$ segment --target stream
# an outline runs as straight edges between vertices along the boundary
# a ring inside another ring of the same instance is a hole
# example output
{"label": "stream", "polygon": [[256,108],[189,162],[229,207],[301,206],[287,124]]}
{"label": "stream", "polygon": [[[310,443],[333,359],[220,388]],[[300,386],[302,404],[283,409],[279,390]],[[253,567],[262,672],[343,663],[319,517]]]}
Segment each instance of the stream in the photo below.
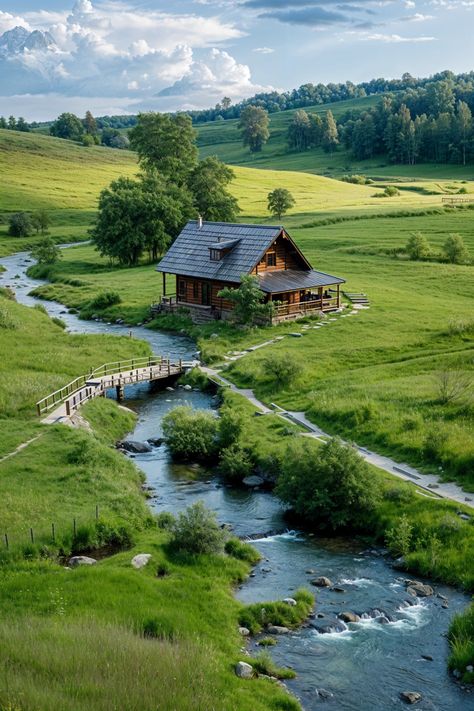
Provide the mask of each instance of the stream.
{"label": "stream", "polygon": [[[353,540],[321,539],[293,531],[267,536],[268,531],[285,531],[282,505],[272,493],[233,488],[200,467],[173,463],[164,445],[149,453],[134,455],[135,464],[144,472],[151,491],[150,505],[153,510],[177,512],[196,500],[201,500],[216,513],[220,522],[229,524],[238,536],[257,536],[253,543],[263,555],[253,574],[237,591],[237,597],[245,603],[285,598],[317,576],[327,576],[340,591],[316,588],[316,616],[311,625],[277,638],[278,644],[270,649],[277,664],[294,667],[298,677],[287,684],[308,711],[324,708],[345,711],[389,711],[407,706],[399,697],[402,691],[420,691],[423,698],[415,707],[424,711],[474,711],[474,696],[464,692],[449,677],[446,667],[448,648],[446,634],[451,617],[469,603],[469,597],[448,586],[435,585],[435,596],[426,598],[410,598],[403,583],[404,576],[391,568],[377,550],[363,550]],[[126,388],[126,404],[137,412],[138,420],[131,438],[140,441],[161,436],[161,423],[164,413],[181,403],[200,408],[216,408],[215,398],[205,393],[180,389],[158,392],[143,384]],[[13,287],[18,302],[31,306],[39,302],[28,293],[41,282],[28,278],[25,273],[32,260],[26,252],[0,259],[6,271],[0,274],[0,285]],[[154,353],[179,358],[192,358],[196,345],[186,337],[133,326],[133,336],[149,341]],[[79,320],[59,303],[40,301],[52,316],[60,316],[71,333],[102,333],[122,335],[130,330],[124,326]],[[337,620],[337,613],[345,610],[356,611],[361,617],[360,622],[346,625]],[[449,608],[443,607],[443,601],[437,594],[448,597]],[[251,651],[260,649],[251,641]]]}

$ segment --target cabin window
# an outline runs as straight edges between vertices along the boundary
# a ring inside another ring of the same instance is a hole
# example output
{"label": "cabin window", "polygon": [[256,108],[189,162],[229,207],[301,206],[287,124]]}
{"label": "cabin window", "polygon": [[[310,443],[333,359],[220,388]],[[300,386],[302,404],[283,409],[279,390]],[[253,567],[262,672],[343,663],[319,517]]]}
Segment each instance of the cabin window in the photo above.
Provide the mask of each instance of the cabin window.
{"label": "cabin window", "polygon": [[272,252],[267,252],[266,257],[266,263],[268,267],[273,266],[271,267],[276,266],[276,252],[274,251],[270,251]]}
{"label": "cabin window", "polygon": [[184,296],[186,293],[186,281],[182,279],[181,278],[178,282],[178,292],[180,296]]}
{"label": "cabin window", "polygon": [[210,257],[211,261],[220,261],[222,258],[222,251],[218,249],[210,249]]}
{"label": "cabin window", "polygon": [[199,285],[197,281],[196,280],[193,284],[193,297],[195,300],[198,299],[199,293]]}

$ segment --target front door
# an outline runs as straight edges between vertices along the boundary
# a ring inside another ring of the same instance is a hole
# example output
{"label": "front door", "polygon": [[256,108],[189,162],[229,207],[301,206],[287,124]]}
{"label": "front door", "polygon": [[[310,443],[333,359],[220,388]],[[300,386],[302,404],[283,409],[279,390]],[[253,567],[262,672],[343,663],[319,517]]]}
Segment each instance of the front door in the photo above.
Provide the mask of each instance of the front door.
{"label": "front door", "polygon": [[202,295],[201,299],[202,305],[207,306],[211,305],[211,288],[209,283],[203,281],[202,286]]}

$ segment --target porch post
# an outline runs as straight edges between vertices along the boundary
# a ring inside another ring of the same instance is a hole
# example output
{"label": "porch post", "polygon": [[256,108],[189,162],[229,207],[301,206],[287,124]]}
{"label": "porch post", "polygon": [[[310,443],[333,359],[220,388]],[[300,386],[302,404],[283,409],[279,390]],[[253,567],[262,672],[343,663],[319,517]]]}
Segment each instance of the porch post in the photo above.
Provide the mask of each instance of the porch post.
{"label": "porch post", "polygon": [[340,284],[337,284],[337,307],[340,308]]}
{"label": "porch post", "polygon": [[166,273],[163,272],[162,279],[163,277],[163,296],[166,296]]}

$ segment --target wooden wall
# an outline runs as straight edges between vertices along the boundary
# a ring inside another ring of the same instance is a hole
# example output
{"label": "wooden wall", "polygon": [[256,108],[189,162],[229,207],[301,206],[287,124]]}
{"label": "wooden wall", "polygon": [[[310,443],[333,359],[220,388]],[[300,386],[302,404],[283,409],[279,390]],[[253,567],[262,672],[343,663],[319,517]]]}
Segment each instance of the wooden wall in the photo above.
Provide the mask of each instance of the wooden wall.
{"label": "wooden wall", "polygon": [[[224,282],[205,280],[184,276],[176,276],[176,291],[179,301],[183,301],[190,304],[202,305],[202,289],[203,282],[208,283],[211,288],[211,294],[210,305],[218,309],[229,310],[233,310],[233,303],[222,299],[218,297],[218,293],[224,288],[228,286],[238,289],[239,283],[233,284]],[[180,282],[184,282],[185,288],[184,293],[180,293],[179,288]]]}
{"label": "wooden wall", "polygon": [[[284,235],[280,235],[265,254],[262,259],[252,272],[254,274],[260,274],[267,271],[272,271],[288,269],[303,269],[307,268],[294,248],[290,240],[284,237]],[[276,266],[267,266],[267,253],[270,252],[275,252],[276,258]]]}

